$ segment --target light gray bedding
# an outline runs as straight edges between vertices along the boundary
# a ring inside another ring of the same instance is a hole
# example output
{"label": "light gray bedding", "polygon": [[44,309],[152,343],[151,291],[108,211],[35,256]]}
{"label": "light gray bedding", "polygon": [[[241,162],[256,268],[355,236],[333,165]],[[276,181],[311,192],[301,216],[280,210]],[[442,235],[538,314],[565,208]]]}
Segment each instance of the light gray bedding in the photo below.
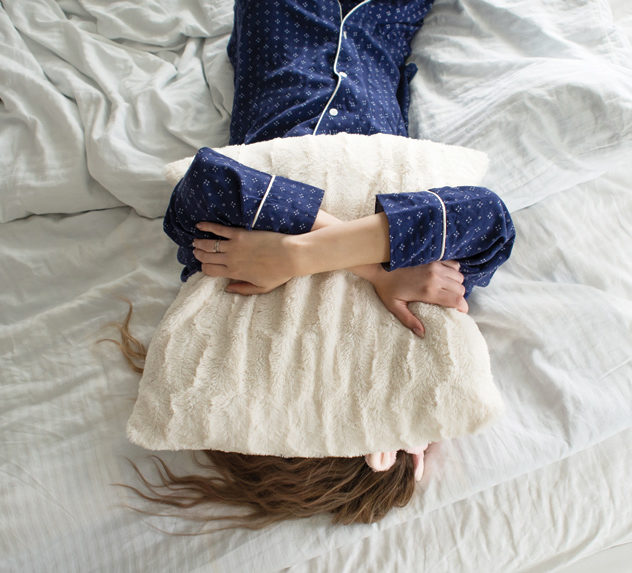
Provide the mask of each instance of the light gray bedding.
{"label": "light gray bedding", "polygon": [[[631,462],[632,392],[632,309],[630,155],[632,144],[632,49],[604,0],[438,0],[412,52],[420,70],[413,85],[412,135],[483,149],[493,162],[486,184],[504,197],[514,213],[518,236],[513,258],[496,275],[491,286],[472,295],[470,309],[491,347],[494,376],[509,407],[506,417],[482,435],[437,444],[428,454],[427,475],[412,503],[375,526],[332,527],[327,517],[286,523],[257,532],[235,531],[200,537],[169,537],[155,530],[190,531],[199,526],[167,517],[144,517],[120,506],[137,500],[110,483],[137,483],[125,455],[151,473],[147,452],[128,443],[124,432],[139,382],[115,349],[94,342],[115,332],[104,324],[123,318],[127,306],[116,297],[127,296],[134,302],[133,333],[146,342],[180,287],[174,245],[163,235],[161,219],[170,191],[161,174],[164,163],[192,154],[198,146],[226,144],[232,77],[224,51],[230,24],[229,2],[3,0],[0,10],[0,230],[0,420],[0,568],[13,571],[277,571],[281,570],[454,571],[545,571],[632,538],[632,501],[624,489]],[[182,472],[193,468],[186,453],[163,456]],[[617,14],[630,14],[618,3]]]}

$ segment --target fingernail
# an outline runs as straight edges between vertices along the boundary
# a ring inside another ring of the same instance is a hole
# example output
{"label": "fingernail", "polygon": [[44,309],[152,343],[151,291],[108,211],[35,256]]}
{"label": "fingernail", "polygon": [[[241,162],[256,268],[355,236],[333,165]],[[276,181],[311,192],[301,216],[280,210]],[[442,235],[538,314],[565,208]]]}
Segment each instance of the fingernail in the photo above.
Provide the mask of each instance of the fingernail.
{"label": "fingernail", "polygon": [[421,329],[417,327],[413,329],[413,332],[418,336],[422,338],[424,338],[425,334],[425,332]]}

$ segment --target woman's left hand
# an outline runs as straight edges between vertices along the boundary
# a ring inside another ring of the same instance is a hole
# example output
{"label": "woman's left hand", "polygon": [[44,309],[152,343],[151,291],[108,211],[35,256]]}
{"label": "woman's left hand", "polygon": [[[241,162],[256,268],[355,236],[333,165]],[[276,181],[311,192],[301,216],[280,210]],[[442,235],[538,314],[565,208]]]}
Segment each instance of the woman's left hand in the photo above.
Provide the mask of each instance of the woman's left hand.
{"label": "woman's left hand", "polygon": [[456,261],[436,261],[424,265],[402,268],[388,272],[378,265],[365,276],[373,285],[376,292],[387,309],[405,326],[422,338],[425,334],[425,329],[421,321],[408,308],[409,302],[424,302],[458,310],[467,314],[469,309],[468,304],[464,297],[465,289],[463,285],[464,277],[459,271],[460,264]]}
{"label": "woman's left hand", "polygon": [[197,226],[200,230],[213,233],[224,238],[220,240],[196,239],[193,243],[194,249],[193,254],[202,264],[202,273],[212,277],[222,277],[234,279],[225,291],[246,295],[267,293],[288,281],[294,274],[291,235],[265,231],[253,231],[206,222],[201,222]]}

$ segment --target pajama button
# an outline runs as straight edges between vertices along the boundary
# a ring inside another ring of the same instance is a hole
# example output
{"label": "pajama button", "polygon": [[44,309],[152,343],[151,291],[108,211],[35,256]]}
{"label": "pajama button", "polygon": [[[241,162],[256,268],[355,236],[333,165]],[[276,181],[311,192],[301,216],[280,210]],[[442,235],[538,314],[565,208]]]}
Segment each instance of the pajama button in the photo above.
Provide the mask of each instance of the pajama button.
{"label": "pajama button", "polygon": [[332,108],[329,110],[329,114],[332,116],[337,116],[338,114],[338,110],[336,108]]}

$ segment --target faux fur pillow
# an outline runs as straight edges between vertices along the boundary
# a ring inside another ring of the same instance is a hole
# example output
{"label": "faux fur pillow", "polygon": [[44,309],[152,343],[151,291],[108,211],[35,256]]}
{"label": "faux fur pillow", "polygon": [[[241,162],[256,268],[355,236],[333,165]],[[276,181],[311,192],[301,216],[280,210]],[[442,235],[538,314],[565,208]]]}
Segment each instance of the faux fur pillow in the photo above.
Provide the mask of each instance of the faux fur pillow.
{"label": "faux fur pillow", "polygon": [[[228,281],[196,274],[186,282],[162,320],[150,344],[136,404],[126,430],[131,441],[149,449],[211,449],[256,454],[311,457],[363,455],[370,452],[394,450],[474,432],[495,419],[502,409],[501,397],[492,380],[487,345],[472,318],[459,312],[421,303],[409,305],[426,326],[426,336],[422,340],[405,328],[386,310],[369,283],[344,270],[294,279],[269,294],[247,297],[223,292]],[[448,185],[476,185],[487,168],[487,156],[474,150],[387,135],[340,134],[281,139],[244,146],[226,147],[218,151],[252,167],[326,189],[322,208],[344,220],[374,213],[375,193],[413,191]],[[192,158],[168,166],[172,183],[182,177]]]}

